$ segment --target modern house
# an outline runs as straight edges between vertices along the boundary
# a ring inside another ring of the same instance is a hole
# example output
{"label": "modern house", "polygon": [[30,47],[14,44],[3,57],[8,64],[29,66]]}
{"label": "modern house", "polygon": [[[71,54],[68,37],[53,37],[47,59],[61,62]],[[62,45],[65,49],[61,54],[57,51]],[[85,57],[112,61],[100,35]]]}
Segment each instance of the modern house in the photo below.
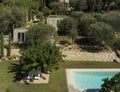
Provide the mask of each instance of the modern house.
{"label": "modern house", "polygon": [[15,28],[13,31],[13,42],[18,42],[22,43],[25,42],[26,38],[26,36],[25,36],[27,31],[29,30],[23,27],[20,28]]}
{"label": "modern house", "polygon": [[62,20],[64,19],[60,16],[56,15],[51,15],[49,16],[48,16],[46,21],[47,23],[48,24],[53,26],[53,28],[54,26],[57,31],[57,24]]}
{"label": "modern house", "polygon": [[69,3],[69,0],[60,0],[60,2],[64,2]]}
{"label": "modern house", "polygon": [[[26,40],[26,32],[29,30],[24,27],[19,27],[21,28],[17,28],[13,29],[13,42],[15,42],[24,43]],[[48,17],[46,21],[48,22],[46,23],[54,27],[55,27],[55,28],[57,32],[57,23],[61,21],[62,19],[63,21],[63,18],[57,15],[52,15],[48,16]],[[33,20],[32,20],[33,22],[36,18],[33,14]],[[53,38],[52,36],[51,43],[55,42],[53,40]]]}

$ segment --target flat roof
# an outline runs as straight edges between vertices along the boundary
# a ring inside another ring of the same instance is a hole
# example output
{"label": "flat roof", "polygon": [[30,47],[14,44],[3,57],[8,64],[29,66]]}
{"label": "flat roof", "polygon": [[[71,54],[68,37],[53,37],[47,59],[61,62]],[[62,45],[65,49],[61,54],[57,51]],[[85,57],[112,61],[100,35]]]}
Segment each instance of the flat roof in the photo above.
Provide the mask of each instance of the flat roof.
{"label": "flat roof", "polygon": [[18,28],[14,28],[14,31],[23,32],[25,32],[29,30],[24,27],[20,27]]}
{"label": "flat roof", "polygon": [[48,18],[62,18],[62,16],[56,15],[49,15]]}

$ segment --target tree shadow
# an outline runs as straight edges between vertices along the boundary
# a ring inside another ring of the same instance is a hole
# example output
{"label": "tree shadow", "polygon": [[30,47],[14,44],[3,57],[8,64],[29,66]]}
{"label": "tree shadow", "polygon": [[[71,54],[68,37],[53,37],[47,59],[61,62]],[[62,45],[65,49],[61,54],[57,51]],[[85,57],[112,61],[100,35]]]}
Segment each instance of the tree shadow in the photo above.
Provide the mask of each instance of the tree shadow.
{"label": "tree shadow", "polygon": [[100,92],[100,89],[87,89],[86,92]]}
{"label": "tree shadow", "polygon": [[84,45],[80,45],[80,48],[83,50],[93,53],[98,53],[104,50],[103,49],[103,48],[99,46],[92,46]]}
{"label": "tree shadow", "polygon": [[120,58],[120,51],[116,49],[114,49],[114,51],[117,57]]}
{"label": "tree shadow", "polygon": [[22,65],[19,63],[10,63],[10,66],[8,66],[8,73],[13,73],[14,74],[13,78],[13,82],[19,81],[23,79],[26,75],[26,74],[21,72]]}
{"label": "tree shadow", "polygon": [[81,49],[86,51],[94,53],[99,53],[97,52],[103,51],[103,47],[97,45],[93,42],[91,41],[92,39],[85,38],[81,38],[79,39],[78,39],[74,42],[77,44],[78,44]]}

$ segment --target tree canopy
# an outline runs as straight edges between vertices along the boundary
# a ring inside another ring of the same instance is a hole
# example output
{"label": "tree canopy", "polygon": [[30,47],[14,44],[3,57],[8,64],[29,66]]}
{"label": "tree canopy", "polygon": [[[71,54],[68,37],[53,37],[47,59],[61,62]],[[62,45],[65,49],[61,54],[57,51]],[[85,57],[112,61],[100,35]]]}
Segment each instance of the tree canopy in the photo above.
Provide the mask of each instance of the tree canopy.
{"label": "tree canopy", "polygon": [[120,9],[120,1],[118,0],[70,0],[70,6],[75,10],[79,10],[80,12],[80,10],[89,12],[93,11],[91,12],[101,12],[99,11],[103,10],[107,11],[117,9],[115,10]]}
{"label": "tree canopy", "polygon": [[23,74],[26,73],[24,74],[28,73],[28,72],[33,70],[33,69],[37,70],[37,68],[41,68],[39,69],[43,72],[47,72],[48,70],[51,71],[51,69],[57,69],[59,66],[58,67],[59,63],[59,62],[63,61],[62,58],[61,52],[60,52],[58,47],[57,47],[53,44],[43,44],[45,45],[41,44],[43,45],[38,45],[30,46],[22,52],[22,57],[21,55],[20,63],[22,67],[21,66],[21,71]]}
{"label": "tree canopy", "polygon": [[70,31],[70,30],[75,29],[76,29],[76,25],[73,19],[74,18],[69,17],[65,17],[62,21],[61,20],[59,24],[58,22],[58,27],[60,32],[61,30],[63,34],[64,32],[64,35],[68,35]]}
{"label": "tree canopy", "polygon": [[114,14],[107,15],[102,17],[102,21],[112,26],[116,31],[116,32],[120,32],[120,15],[116,13],[112,13]]}
{"label": "tree canopy", "polygon": [[85,15],[80,18],[80,24],[79,22],[80,28],[80,30],[81,34],[87,36],[87,34],[89,30],[90,24],[92,24],[98,21],[97,20],[97,19],[91,15],[89,14],[83,14]]}
{"label": "tree canopy", "polygon": [[83,11],[86,9],[87,5],[86,2],[87,4],[87,0],[76,0],[76,2],[75,9],[79,11],[80,11],[84,10]]}
{"label": "tree canopy", "polygon": [[111,28],[113,27],[102,22],[96,22],[95,24],[91,24],[90,26],[90,30],[88,34],[90,38],[92,38],[94,42],[95,42],[99,45],[109,45],[109,46],[114,44],[115,42],[115,32],[113,28]]}
{"label": "tree canopy", "polygon": [[26,34],[27,38],[26,42],[30,45],[35,45],[45,43],[52,42],[50,41],[55,39],[55,29],[51,26],[46,24],[38,23],[40,24],[36,24],[30,27],[28,33],[27,31],[27,36]]}
{"label": "tree canopy", "polygon": [[4,32],[8,30],[7,29],[11,21],[13,20],[12,11],[11,9],[3,7],[4,6],[0,6],[1,10],[0,8],[0,32]]}
{"label": "tree canopy", "polygon": [[120,90],[120,73],[117,74],[110,79],[109,78],[103,79],[104,82],[101,87],[101,92],[112,92],[110,91],[115,92],[119,92]]}

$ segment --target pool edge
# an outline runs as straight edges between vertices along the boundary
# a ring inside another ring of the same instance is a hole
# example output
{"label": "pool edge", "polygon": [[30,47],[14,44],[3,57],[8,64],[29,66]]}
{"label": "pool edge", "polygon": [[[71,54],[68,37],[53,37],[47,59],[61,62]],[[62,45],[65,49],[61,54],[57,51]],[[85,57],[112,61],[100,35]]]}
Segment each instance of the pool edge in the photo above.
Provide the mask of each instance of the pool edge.
{"label": "pool edge", "polygon": [[100,69],[101,68],[97,69],[99,68],[95,69],[78,69],[72,68],[74,69],[66,69],[66,76],[68,89],[68,92],[86,92],[85,89],[77,89],[75,86],[75,84],[73,80],[73,76],[71,74],[75,71],[115,71],[118,72],[116,71],[120,72],[120,68],[113,69],[109,68],[105,69],[104,68]]}

